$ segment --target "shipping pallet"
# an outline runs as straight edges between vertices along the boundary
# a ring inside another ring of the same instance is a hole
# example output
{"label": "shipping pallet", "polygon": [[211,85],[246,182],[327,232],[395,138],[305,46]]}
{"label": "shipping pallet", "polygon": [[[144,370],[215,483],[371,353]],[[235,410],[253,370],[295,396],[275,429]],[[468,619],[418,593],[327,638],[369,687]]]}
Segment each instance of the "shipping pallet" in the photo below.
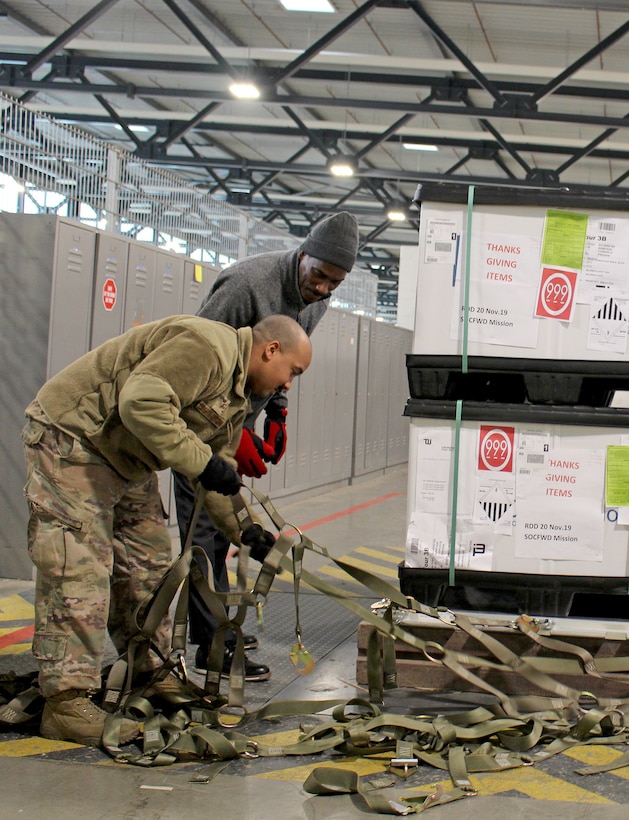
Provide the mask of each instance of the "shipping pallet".
{"label": "shipping pallet", "polygon": [[[490,633],[513,652],[527,659],[541,671],[547,672],[556,680],[579,691],[587,691],[598,697],[629,698],[629,672],[614,672],[608,677],[599,678],[582,673],[580,662],[573,656],[564,654],[560,656],[535,643],[523,633],[511,626],[515,617],[509,614],[504,616],[504,626],[500,628],[488,627]],[[587,649],[596,660],[611,658],[626,659],[629,671],[629,623],[569,621],[570,619],[548,620],[550,636]],[[431,692],[450,691],[483,691],[446,667],[427,659],[423,653],[406,643],[396,640],[395,646],[397,686]],[[408,621],[399,624],[413,635],[425,641],[434,641],[448,651],[462,652],[483,659],[496,660],[483,645],[463,631],[426,616],[412,615]],[[477,667],[472,669],[473,673],[494,687],[509,695],[549,695],[520,674],[512,671],[490,670]],[[358,652],[356,668],[356,680],[359,685],[367,685],[367,648],[369,636],[374,627],[368,623],[360,622],[357,635]],[[558,674],[551,671],[558,657],[570,661],[569,673]],[[491,613],[490,619],[495,620],[497,616]]]}
{"label": "shipping pallet", "polygon": [[424,569],[406,566],[404,561],[397,566],[401,594],[434,607],[444,606],[459,610],[484,611],[532,615],[558,618],[572,616],[587,618],[593,617],[629,620],[629,577],[591,576],[569,576],[498,572],[482,572],[464,569],[456,569],[454,586],[450,585],[449,569]]}
{"label": "shipping pallet", "polygon": [[565,406],[608,407],[612,402],[615,391],[629,391],[629,362],[512,358],[473,355],[468,357],[465,373],[461,355],[435,355],[407,354],[406,361],[411,399],[434,400],[456,400],[486,402],[507,402],[517,404],[551,404]]}

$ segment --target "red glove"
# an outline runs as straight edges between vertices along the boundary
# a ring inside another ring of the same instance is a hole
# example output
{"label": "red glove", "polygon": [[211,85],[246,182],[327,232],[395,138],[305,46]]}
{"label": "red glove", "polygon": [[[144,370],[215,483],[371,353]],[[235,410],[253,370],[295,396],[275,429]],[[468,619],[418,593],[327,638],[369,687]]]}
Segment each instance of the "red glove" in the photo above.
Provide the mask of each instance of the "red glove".
{"label": "red glove", "polygon": [[272,400],[266,406],[266,417],[264,425],[264,442],[271,452],[270,462],[276,465],[283,456],[286,450],[287,442],[286,424],[287,408],[279,405]]}
{"label": "red glove", "polygon": [[250,477],[258,478],[267,473],[267,468],[263,461],[270,461],[273,455],[273,449],[268,445],[250,428],[243,427],[241,437],[238,448],[234,456],[238,465],[238,472],[242,475]]}

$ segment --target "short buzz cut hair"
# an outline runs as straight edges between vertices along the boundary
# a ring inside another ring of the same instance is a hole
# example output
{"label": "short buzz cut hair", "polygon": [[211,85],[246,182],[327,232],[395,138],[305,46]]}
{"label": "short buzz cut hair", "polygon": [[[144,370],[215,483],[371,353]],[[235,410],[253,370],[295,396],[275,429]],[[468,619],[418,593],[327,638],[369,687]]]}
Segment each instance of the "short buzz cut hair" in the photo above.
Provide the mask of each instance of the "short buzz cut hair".
{"label": "short buzz cut hair", "polygon": [[287,316],[281,314],[277,314],[266,317],[253,326],[253,343],[264,343],[272,341],[276,341],[280,343],[281,348],[286,351],[296,348],[299,344],[305,340],[310,343],[308,336],[302,327],[293,319]]}

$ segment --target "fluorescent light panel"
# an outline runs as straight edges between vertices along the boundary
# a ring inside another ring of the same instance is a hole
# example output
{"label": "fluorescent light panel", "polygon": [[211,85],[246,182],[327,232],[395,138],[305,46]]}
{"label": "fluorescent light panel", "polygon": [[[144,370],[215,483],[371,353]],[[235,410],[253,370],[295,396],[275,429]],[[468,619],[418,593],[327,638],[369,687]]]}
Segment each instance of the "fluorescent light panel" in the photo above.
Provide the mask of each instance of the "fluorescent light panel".
{"label": "fluorescent light panel", "polygon": [[280,0],[281,4],[286,10],[293,11],[330,13],[336,11],[329,1],[330,0]]}
{"label": "fluorescent light panel", "polygon": [[[138,125],[129,125],[128,127],[130,131],[138,133],[148,132],[150,130],[146,126]],[[114,128],[118,130],[123,130],[121,125],[115,123]],[[105,125],[109,125],[106,122]]]}
{"label": "fluorescent light panel", "polygon": [[260,91],[253,83],[247,82],[234,82],[228,87],[231,94],[239,99],[257,99],[260,95]]}
{"label": "fluorescent light panel", "polygon": [[349,177],[353,176],[354,172],[354,168],[349,162],[342,160],[337,160],[330,164],[329,169],[332,175],[339,177]]}
{"label": "fluorescent light panel", "polygon": [[403,147],[408,150],[427,151],[435,152],[439,150],[438,146],[430,144],[414,143],[403,143]]}

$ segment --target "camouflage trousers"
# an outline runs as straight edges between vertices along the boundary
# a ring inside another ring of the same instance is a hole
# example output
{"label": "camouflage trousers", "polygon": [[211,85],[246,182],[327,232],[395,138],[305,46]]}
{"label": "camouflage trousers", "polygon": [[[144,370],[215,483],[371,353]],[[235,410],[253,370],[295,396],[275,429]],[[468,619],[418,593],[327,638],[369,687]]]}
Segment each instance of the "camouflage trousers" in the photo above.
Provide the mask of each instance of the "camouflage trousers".
{"label": "camouflage trousers", "polygon": [[[38,660],[40,689],[45,698],[67,689],[96,690],[101,689],[101,668],[108,632],[118,653],[125,652],[130,637],[138,631],[133,618],[136,607],[154,587],[170,564],[172,553],[170,536],[167,530],[156,475],[136,483],[126,480],[96,453],[56,427],[31,419],[22,432],[27,470],[26,495],[29,503],[28,550],[36,569],[34,656]],[[153,640],[162,653],[169,651],[171,620],[163,619]],[[148,656],[146,666],[157,665],[157,656]]]}

